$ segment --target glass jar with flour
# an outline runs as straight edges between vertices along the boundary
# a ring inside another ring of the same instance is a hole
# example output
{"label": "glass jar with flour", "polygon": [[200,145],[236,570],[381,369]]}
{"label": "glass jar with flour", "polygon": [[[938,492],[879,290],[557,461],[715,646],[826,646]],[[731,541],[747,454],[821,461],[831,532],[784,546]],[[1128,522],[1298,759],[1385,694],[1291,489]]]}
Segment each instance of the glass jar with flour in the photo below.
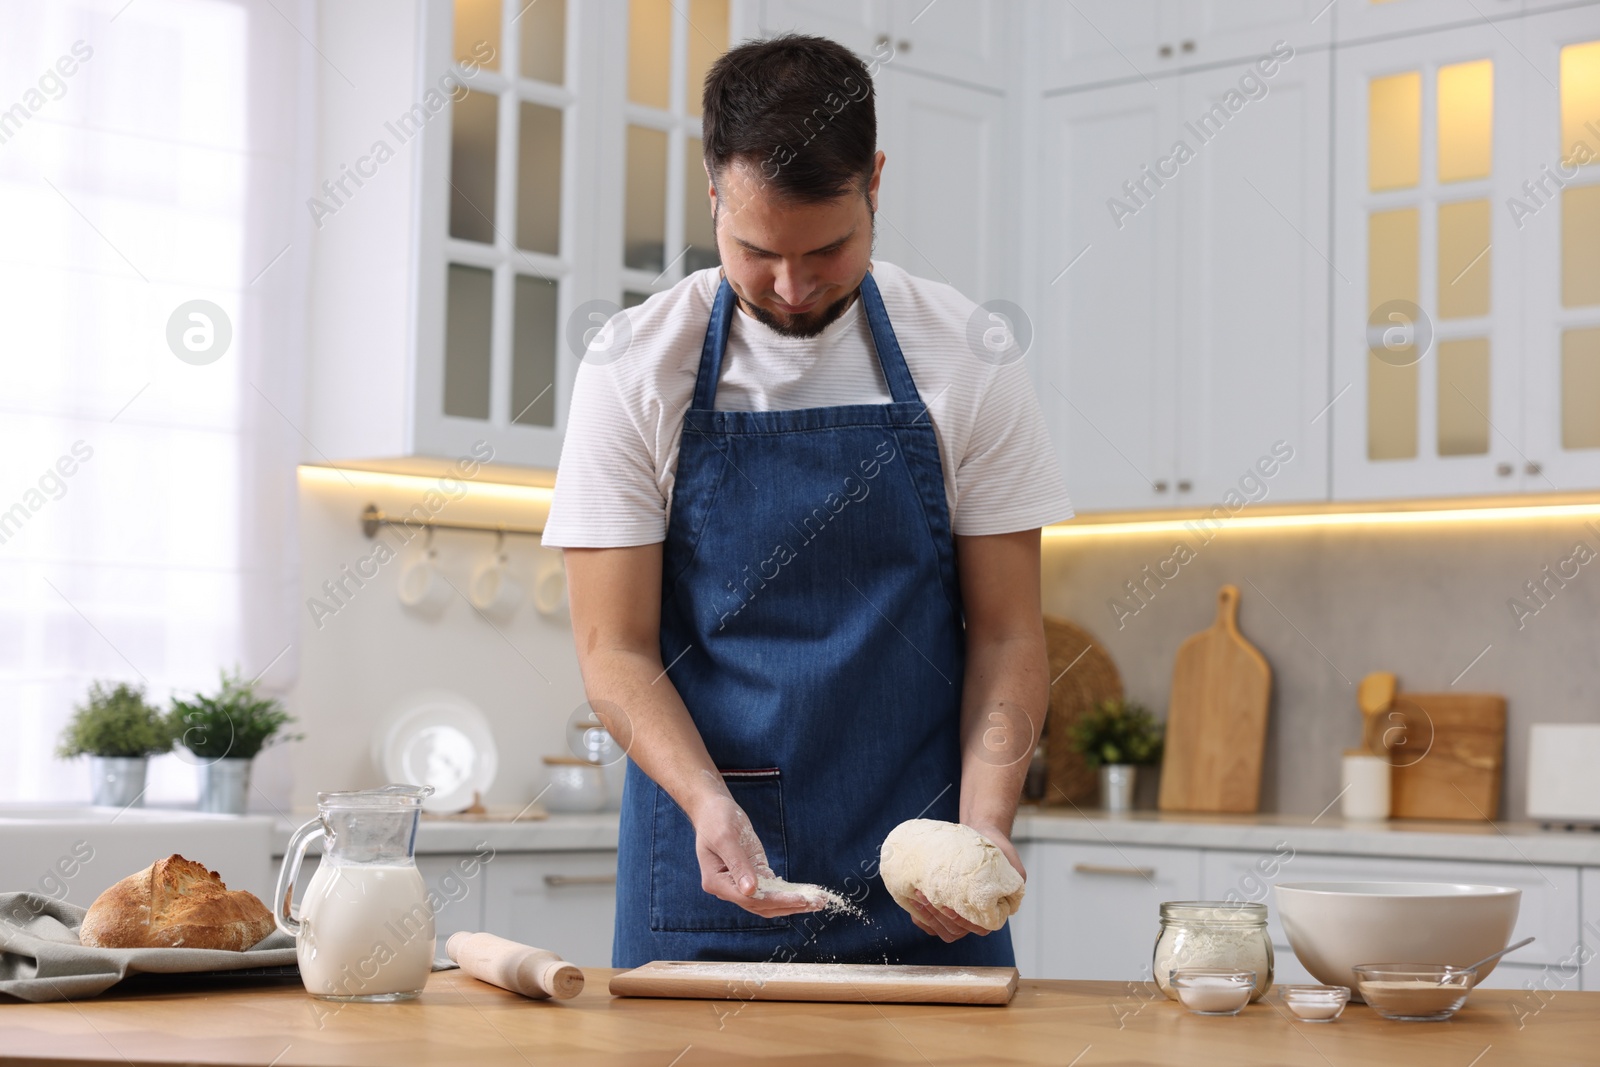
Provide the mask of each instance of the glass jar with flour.
{"label": "glass jar with flour", "polygon": [[1167,998],[1180,999],[1170,983],[1171,972],[1180,968],[1219,968],[1254,971],[1256,978],[1250,1001],[1259,1000],[1271,986],[1273,977],[1273,950],[1267,928],[1267,906],[1257,903],[1217,901],[1178,901],[1160,905],[1160,931],[1155,945],[1152,968],[1154,980]]}

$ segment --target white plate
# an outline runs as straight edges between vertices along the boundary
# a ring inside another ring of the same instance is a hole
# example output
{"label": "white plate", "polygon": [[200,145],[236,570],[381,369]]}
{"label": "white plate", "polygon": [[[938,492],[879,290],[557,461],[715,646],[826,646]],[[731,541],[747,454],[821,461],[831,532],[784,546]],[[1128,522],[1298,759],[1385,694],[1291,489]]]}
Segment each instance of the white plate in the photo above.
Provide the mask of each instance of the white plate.
{"label": "white plate", "polygon": [[486,794],[497,772],[497,751],[487,719],[482,712],[463,697],[443,691],[431,691],[414,696],[392,711],[374,737],[372,757],[387,781],[434,786],[435,792],[421,804],[430,813],[460,812],[471,805],[475,794]]}

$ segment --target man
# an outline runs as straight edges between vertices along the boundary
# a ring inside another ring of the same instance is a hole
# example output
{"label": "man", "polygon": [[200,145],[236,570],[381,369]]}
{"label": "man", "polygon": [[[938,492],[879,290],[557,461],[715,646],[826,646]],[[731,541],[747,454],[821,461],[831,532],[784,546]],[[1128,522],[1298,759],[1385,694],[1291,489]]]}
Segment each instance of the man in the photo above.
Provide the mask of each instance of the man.
{"label": "man", "polygon": [[[889,829],[911,817],[959,821],[985,834],[1022,873],[1009,830],[1049,691],[1040,606],[1039,527],[1072,515],[1024,365],[986,359],[967,342],[974,304],[956,291],[870,259],[881,169],[869,72],[849,50],[822,38],[789,36],[741,45],[716,62],[703,87],[703,145],[721,268],[697,272],[612,323],[611,349],[591,348],[577,379],[545,543],[565,548],[575,641],[590,703],[631,755],[621,817],[614,966],[635,966],[652,959],[806,960],[976,965],[1012,963],[1008,929],[990,934],[947,909],[900,910],[877,877],[878,849]],[[768,880],[825,885],[855,901],[867,919],[817,910],[817,900]]]}

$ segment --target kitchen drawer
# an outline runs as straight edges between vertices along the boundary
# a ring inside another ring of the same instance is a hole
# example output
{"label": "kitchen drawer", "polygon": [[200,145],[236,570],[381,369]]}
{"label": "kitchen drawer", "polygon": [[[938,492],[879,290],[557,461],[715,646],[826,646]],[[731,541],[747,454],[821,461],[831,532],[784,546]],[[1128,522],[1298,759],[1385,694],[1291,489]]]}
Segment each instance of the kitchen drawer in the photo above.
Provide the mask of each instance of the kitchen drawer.
{"label": "kitchen drawer", "polygon": [[585,967],[610,967],[615,905],[617,854],[613,851],[501,854],[494,859],[489,877],[483,928],[508,939],[550,950],[569,961]]}
{"label": "kitchen drawer", "polygon": [[1288,845],[1266,852],[1206,851],[1203,862],[1202,893],[1208,899],[1239,899],[1268,903],[1272,943],[1287,952],[1287,943],[1268,887],[1279,882],[1324,881],[1421,881],[1490,884],[1520,888],[1523,892],[1513,939],[1536,935],[1537,942],[1515,953],[1518,966],[1550,964],[1570,955],[1579,936],[1578,868],[1568,866],[1401,859],[1297,853]]}
{"label": "kitchen drawer", "polygon": [[[482,854],[430,854],[415,857],[416,865],[432,895],[429,900],[436,906],[435,916],[436,956],[445,955],[445,941],[450,934],[461,930],[476,931],[484,929],[484,911],[486,896],[487,868],[497,861],[484,862],[484,855],[492,857],[492,851]],[[296,885],[296,909],[304,898],[305,889],[319,865],[320,856],[306,855]]]}
{"label": "kitchen drawer", "polygon": [[1149,981],[1152,955],[1159,928],[1159,906],[1165,901],[1195,899],[1200,886],[1200,857],[1199,850],[1034,841],[1032,853],[1023,861],[1029,870],[1031,889],[1022,909],[1033,913],[1025,928],[1032,945],[1019,948],[1019,960],[1026,956],[1033,968],[1030,978]]}

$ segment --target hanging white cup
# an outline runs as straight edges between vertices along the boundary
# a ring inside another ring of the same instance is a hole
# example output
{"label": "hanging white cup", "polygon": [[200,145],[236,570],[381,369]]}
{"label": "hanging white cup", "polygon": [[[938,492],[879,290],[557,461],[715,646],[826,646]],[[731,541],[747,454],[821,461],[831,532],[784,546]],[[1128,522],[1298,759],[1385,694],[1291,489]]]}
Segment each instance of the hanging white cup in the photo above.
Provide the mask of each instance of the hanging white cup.
{"label": "hanging white cup", "polygon": [[404,606],[421,614],[438,614],[451,599],[452,591],[450,585],[438,567],[436,550],[430,547],[402,570],[399,579],[399,599]]}
{"label": "hanging white cup", "polygon": [[524,593],[522,584],[513,575],[509,558],[504,552],[480,569],[473,575],[469,591],[469,597],[474,606],[487,615],[505,618],[513,614],[522,601]]}

